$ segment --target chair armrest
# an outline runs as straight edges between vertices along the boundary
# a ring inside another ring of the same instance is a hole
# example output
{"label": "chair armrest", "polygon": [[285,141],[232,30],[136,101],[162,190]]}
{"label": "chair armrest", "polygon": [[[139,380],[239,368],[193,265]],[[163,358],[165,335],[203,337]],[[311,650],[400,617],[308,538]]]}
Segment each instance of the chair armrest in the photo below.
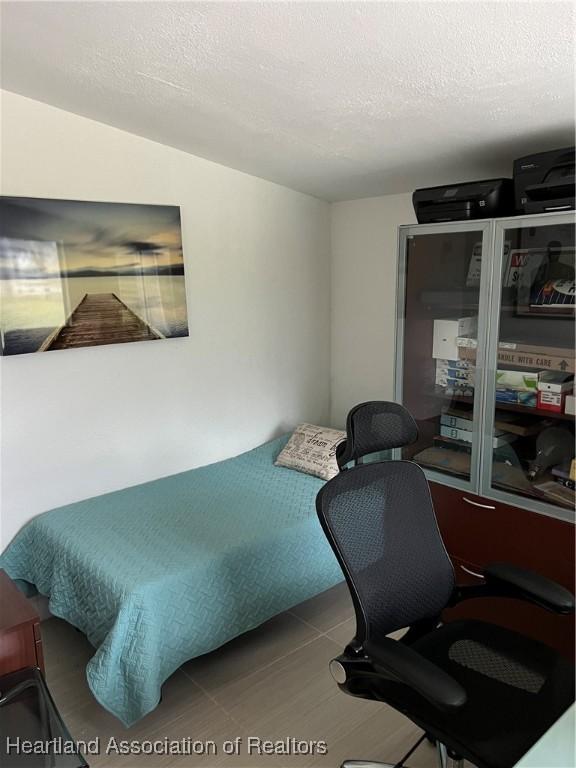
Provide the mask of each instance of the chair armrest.
{"label": "chair armrest", "polygon": [[570,591],[553,581],[536,573],[511,564],[498,562],[488,565],[484,572],[486,585],[490,590],[495,589],[497,595],[527,600],[549,610],[562,614],[568,614],[573,613],[575,608],[574,597]]}
{"label": "chair armrest", "polygon": [[373,644],[368,641],[364,647],[377,671],[381,670],[387,678],[404,684],[417,692],[436,707],[442,710],[452,710],[460,708],[466,703],[467,697],[464,688],[448,674],[414,650],[400,641],[396,641],[385,638]]}

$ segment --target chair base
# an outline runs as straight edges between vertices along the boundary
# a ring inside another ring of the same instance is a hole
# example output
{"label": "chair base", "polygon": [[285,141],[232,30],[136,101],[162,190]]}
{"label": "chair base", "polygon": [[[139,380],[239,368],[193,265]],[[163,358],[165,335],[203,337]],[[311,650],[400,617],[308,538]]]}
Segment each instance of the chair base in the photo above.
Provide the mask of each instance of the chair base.
{"label": "chair base", "polygon": [[438,768],[463,768],[463,760],[462,758],[450,755],[445,745],[437,741]]}
{"label": "chair base", "polygon": [[396,768],[396,764],[387,763],[370,761],[356,760],[347,760],[341,764],[341,768]]}
{"label": "chair base", "polygon": [[[403,758],[398,762],[393,764],[389,763],[361,760],[347,760],[342,763],[340,768],[409,768],[404,763],[424,738],[423,736],[414,748]],[[438,768],[463,768],[463,760],[457,757],[452,757],[449,753],[445,745],[437,742],[436,744],[437,748]]]}

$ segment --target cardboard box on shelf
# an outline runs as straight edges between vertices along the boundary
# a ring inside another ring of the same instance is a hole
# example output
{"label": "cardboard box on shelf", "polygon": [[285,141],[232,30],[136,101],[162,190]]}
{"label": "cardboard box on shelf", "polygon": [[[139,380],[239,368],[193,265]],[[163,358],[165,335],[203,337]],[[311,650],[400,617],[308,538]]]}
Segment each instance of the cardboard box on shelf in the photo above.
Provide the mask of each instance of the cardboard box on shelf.
{"label": "cardboard box on shelf", "polygon": [[440,421],[441,425],[453,428],[460,429],[468,431],[472,431],[473,427],[473,420],[460,417],[453,416],[448,414],[442,414]]}
{"label": "cardboard box on shelf", "polygon": [[[442,437],[472,443],[474,433],[468,430],[453,428],[446,426],[441,426],[440,433]],[[509,443],[517,439],[516,435],[509,433],[501,433],[501,434],[493,437],[492,444],[495,449]]]}
{"label": "cardboard box on shelf", "polygon": [[476,369],[475,365],[463,361],[463,364],[459,366],[450,365],[446,365],[443,360],[439,365],[437,360],[436,373],[439,374],[455,376],[473,376]]}
{"label": "cardboard box on shelf", "polygon": [[475,365],[467,361],[453,361],[439,358],[436,361],[435,384],[444,387],[453,384],[458,381],[473,387],[475,380]]}
{"label": "cardboard box on shelf", "polygon": [[537,394],[537,407],[542,410],[547,410],[553,412],[562,413],[564,410],[566,395],[561,393],[539,390]]}
{"label": "cardboard box on shelf", "polygon": [[572,459],[570,466],[569,479],[574,480],[576,480],[576,459]]}
{"label": "cardboard box on shelf", "polygon": [[501,340],[497,343],[499,349],[539,356],[550,357],[557,357],[574,356],[571,348],[550,346],[543,346],[520,342],[505,341]]}
{"label": "cardboard box on shelf", "polygon": [[[576,362],[573,355],[559,356],[551,356],[540,354],[509,350],[500,348],[498,352],[498,364],[502,366],[508,365],[539,370],[546,370],[559,371],[569,373],[575,373]],[[458,355],[460,360],[464,361],[475,362],[476,358],[476,349],[472,347],[466,347],[460,346]]]}
{"label": "cardboard box on shelf", "polygon": [[[505,341],[501,339],[498,343],[499,350],[514,351],[531,355],[557,357],[573,356],[573,351],[568,347],[542,346],[523,342]],[[462,336],[456,338],[456,345],[460,348],[469,348],[476,349],[478,345],[477,338],[466,336]]]}
{"label": "cardboard box on shelf", "polygon": [[452,381],[445,386],[441,385],[437,385],[436,393],[444,397],[459,397],[474,398],[474,384],[461,380],[450,380]]}
{"label": "cardboard box on shelf", "polygon": [[438,376],[436,379],[436,386],[446,390],[444,394],[469,395],[473,394],[474,386],[474,380]]}
{"label": "cardboard box on shelf", "polygon": [[473,337],[464,336],[460,336],[456,338],[456,345],[459,349],[464,348],[476,349],[478,344],[477,338]]}
{"label": "cardboard box on shelf", "polygon": [[565,406],[564,412],[569,415],[576,415],[576,410],[575,395],[566,395]]}
{"label": "cardboard box on shelf", "polygon": [[457,360],[451,360],[438,358],[436,361],[436,370],[443,369],[475,370],[475,367],[474,363],[467,360],[455,359]]}
{"label": "cardboard box on shelf", "polygon": [[[471,418],[470,419],[454,416],[445,413],[441,415],[440,424],[443,426],[455,429],[462,431],[463,430],[471,433],[473,429],[473,422]],[[494,436],[501,436],[509,430],[499,428],[495,428],[493,432]]]}
{"label": "cardboard box on shelf", "polygon": [[516,389],[526,391],[536,391],[539,378],[539,372],[519,371],[498,369],[496,373],[496,381],[497,387],[502,387],[508,389]]}
{"label": "cardboard box on shelf", "polygon": [[432,356],[435,358],[454,360],[458,359],[458,348],[456,344],[456,338],[460,336],[465,336],[475,333],[477,329],[477,316],[452,319],[435,319],[433,330],[433,349]]}
{"label": "cardboard box on shelf", "polygon": [[549,371],[544,371],[540,373],[538,384],[538,391],[557,393],[556,394],[562,393],[565,394],[571,392],[574,387],[574,380],[573,375]]}
{"label": "cardboard box on shelf", "polygon": [[446,386],[450,383],[461,382],[464,384],[468,383],[472,386],[474,386],[475,375],[473,371],[472,372],[462,369],[444,369],[437,369],[435,377],[435,384],[442,386]]}
{"label": "cardboard box on shelf", "polygon": [[[503,432],[510,432],[523,437],[538,434],[545,426],[553,426],[555,422],[551,419],[541,419],[535,420],[532,414],[524,414],[516,412],[503,411],[497,408],[495,414],[495,419],[494,426],[496,433]],[[471,423],[473,416],[472,410],[458,405],[450,405],[442,408],[441,424],[443,415],[451,416]]]}
{"label": "cardboard box on shelf", "polygon": [[496,390],[495,399],[497,403],[504,403],[514,405],[521,405],[528,408],[535,408],[537,405],[537,390],[526,390],[502,388],[497,388]]}

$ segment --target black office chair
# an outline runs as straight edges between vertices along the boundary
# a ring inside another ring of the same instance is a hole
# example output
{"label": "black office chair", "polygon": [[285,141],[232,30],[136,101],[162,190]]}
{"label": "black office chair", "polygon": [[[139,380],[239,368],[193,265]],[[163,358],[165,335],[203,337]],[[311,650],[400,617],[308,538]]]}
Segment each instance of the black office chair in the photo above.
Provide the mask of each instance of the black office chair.
{"label": "black office chair", "polygon": [[[437,743],[440,768],[466,760],[481,768],[511,768],[574,701],[574,666],[548,647],[532,639],[496,625],[473,620],[464,620],[441,624],[442,610],[470,597],[507,597],[530,601],[543,608],[565,615],[574,612],[574,597],[569,591],[541,576],[509,564],[497,563],[485,568],[483,585],[457,587],[454,572],[440,535],[424,471],[414,462],[396,460],[356,465],[343,470],[320,490],[316,503],[319,519],[344,573],[356,612],[356,635],[340,656],[330,662],[330,671],[341,689],[352,695],[385,702],[406,715]],[[346,444],[341,447],[339,466],[359,461],[365,454],[402,446],[417,440],[417,426],[408,412],[396,403],[372,402],[355,407],[348,417]],[[368,768],[387,764],[347,760],[342,768]],[[387,637],[392,631],[409,628],[399,641]],[[402,766],[415,747],[395,767]]]}
{"label": "black office chair", "polygon": [[351,409],[347,417],[346,430],[347,438],[338,445],[336,451],[336,459],[340,470],[344,469],[349,463],[358,461],[371,454],[376,454],[394,448],[410,444],[416,441],[418,436],[418,429],[415,421],[404,407],[392,402],[373,401],[360,404]]}

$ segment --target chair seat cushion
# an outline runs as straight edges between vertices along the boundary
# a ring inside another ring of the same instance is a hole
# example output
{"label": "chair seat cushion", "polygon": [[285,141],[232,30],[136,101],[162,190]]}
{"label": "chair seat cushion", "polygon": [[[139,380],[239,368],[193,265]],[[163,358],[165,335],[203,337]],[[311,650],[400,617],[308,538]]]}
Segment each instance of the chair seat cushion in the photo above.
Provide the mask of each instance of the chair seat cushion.
{"label": "chair seat cushion", "polygon": [[457,621],[445,625],[416,641],[412,647],[425,657],[443,669],[463,686],[468,696],[467,702],[458,713],[445,715],[427,705],[421,708],[419,720],[435,722],[439,733],[446,732],[446,743],[483,768],[510,768],[535,743],[574,701],[574,667],[550,648],[532,639],[495,625],[476,621]]}

